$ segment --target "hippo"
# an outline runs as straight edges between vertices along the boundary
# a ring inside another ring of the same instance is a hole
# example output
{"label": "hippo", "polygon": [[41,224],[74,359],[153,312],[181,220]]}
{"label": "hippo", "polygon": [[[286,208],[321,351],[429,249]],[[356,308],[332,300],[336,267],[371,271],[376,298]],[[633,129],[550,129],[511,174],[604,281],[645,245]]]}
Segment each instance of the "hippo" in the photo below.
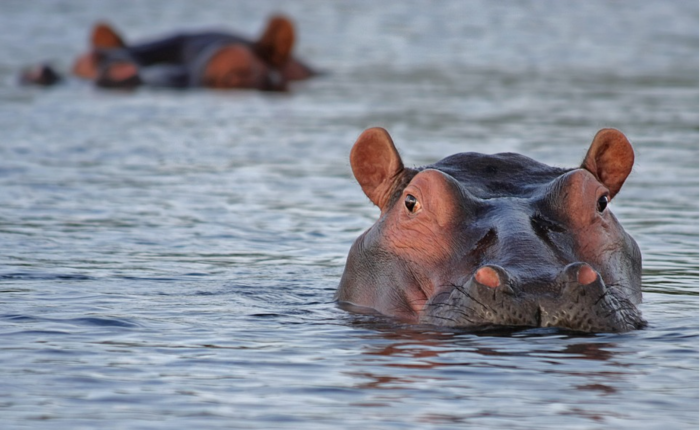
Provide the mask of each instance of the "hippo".
{"label": "hippo", "polygon": [[[285,91],[289,82],[306,79],[316,74],[311,68],[292,56],[295,34],[293,23],[285,16],[273,16],[269,20],[265,29],[259,39],[254,41],[228,32],[210,31],[174,34],[141,43],[127,44],[112,26],[104,22],[94,24],[90,38],[90,50],[77,58],[71,72],[78,77],[91,80],[99,87],[112,88],[132,88],[143,85],[156,87],[183,88],[201,87],[223,89],[239,88],[269,91]],[[36,74],[24,73],[21,82],[42,85],[45,81],[29,79]]]}
{"label": "hippo", "polygon": [[627,234],[610,209],[610,202],[618,194],[634,163],[634,151],[623,133],[615,129],[602,129],[596,134],[579,168],[556,168],[515,153],[484,154],[472,152],[457,153],[425,167],[406,168],[387,130],[373,127],[360,134],[349,155],[353,174],[368,198],[381,210],[378,220],[353,243],[335,297],[340,307],[355,312],[387,315],[403,323],[475,330],[550,327],[576,332],[624,332],[645,327],[646,323],[636,305],[641,302],[641,253],[634,239]]}
{"label": "hippo", "polygon": [[46,63],[42,63],[24,70],[20,75],[20,84],[29,85],[46,86],[46,87],[54,85],[60,82],[62,78],[58,72],[51,65]]}

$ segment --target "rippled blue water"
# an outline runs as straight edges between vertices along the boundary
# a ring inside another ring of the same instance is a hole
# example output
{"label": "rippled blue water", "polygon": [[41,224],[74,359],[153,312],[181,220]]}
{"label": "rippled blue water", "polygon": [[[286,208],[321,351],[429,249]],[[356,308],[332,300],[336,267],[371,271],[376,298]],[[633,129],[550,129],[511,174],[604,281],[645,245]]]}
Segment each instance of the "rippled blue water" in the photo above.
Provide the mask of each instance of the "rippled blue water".
{"label": "rippled blue water", "polygon": [[[614,1],[433,2],[217,1],[14,1],[0,2],[0,416],[3,428],[464,428],[697,429],[698,422],[698,2]],[[644,314],[650,327],[632,333],[573,336],[552,329],[480,334],[421,329],[346,313],[331,302],[351,243],[378,215],[352,178],[347,158],[352,143],[364,128],[377,125],[388,127],[408,164],[422,165],[459,151],[517,151],[554,165],[578,165],[597,129],[610,126],[624,130],[635,146],[638,164],[612,207],[627,230],[636,238],[644,254]],[[299,55],[330,74],[280,95],[243,92],[100,91],[75,81],[47,90],[17,87],[14,77],[23,66],[48,59],[64,71],[86,44],[88,28],[96,19],[109,19],[131,40],[182,28],[229,28],[254,36],[267,15],[277,10],[295,17],[299,31]]]}

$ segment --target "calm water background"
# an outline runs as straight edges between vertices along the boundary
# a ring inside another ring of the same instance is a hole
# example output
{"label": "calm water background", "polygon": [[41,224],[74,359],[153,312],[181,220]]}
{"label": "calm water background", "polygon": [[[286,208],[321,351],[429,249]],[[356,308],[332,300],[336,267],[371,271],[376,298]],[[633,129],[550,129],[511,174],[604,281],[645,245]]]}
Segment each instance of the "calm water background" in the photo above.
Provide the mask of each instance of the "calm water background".
{"label": "calm water background", "polygon": [[[14,1],[0,1],[0,419],[3,429],[26,428],[471,428],[696,429],[698,424],[698,3],[694,1],[460,1],[354,2],[298,1]],[[624,130],[637,149],[637,165],[612,207],[626,229],[636,238],[644,254],[644,313],[650,327],[633,333],[573,336],[550,329],[476,335],[403,326],[340,311],[332,301],[350,244],[378,215],[352,178],[348,162],[349,149],[363,128],[377,125],[389,128],[408,165],[423,165],[460,151],[516,151],[560,167],[578,165],[597,129],[610,126]],[[96,19],[109,19],[131,41],[177,29],[223,28],[258,35],[266,17],[277,10],[293,16],[299,29],[298,55],[330,74],[280,95],[240,92],[141,90],[131,93],[101,91],[76,81],[48,90],[17,87],[15,77],[21,67],[47,59],[64,71],[85,46],[89,27]]]}

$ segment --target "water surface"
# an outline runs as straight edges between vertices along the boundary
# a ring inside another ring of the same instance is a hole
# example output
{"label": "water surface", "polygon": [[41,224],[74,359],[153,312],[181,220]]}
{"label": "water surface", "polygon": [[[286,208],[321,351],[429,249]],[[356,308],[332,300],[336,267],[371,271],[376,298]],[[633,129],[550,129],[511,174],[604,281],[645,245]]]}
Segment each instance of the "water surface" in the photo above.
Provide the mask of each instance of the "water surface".
{"label": "water surface", "polygon": [[[466,428],[697,429],[698,421],[698,2],[422,1],[393,3],[300,1],[200,2],[18,1],[0,2],[0,248],[0,414],[3,428]],[[628,135],[638,155],[634,171],[611,206],[623,225],[637,239],[644,256],[642,311],[650,327],[632,333],[579,336],[552,330],[470,333],[398,325],[386,320],[349,314],[337,308],[332,300],[351,243],[378,215],[351,176],[348,150],[362,130],[373,125],[389,128],[407,165],[424,165],[460,151],[519,152],[552,165],[574,166],[580,163],[597,129],[616,127]],[[23,66],[48,59],[62,71],[85,46],[91,23],[108,18],[130,41],[176,29],[227,28],[255,36],[268,15],[279,10],[293,16],[299,29],[298,54],[329,74],[294,87],[290,93],[141,90],[129,93],[101,91],[75,80],[48,90],[17,87],[14,76]]]}

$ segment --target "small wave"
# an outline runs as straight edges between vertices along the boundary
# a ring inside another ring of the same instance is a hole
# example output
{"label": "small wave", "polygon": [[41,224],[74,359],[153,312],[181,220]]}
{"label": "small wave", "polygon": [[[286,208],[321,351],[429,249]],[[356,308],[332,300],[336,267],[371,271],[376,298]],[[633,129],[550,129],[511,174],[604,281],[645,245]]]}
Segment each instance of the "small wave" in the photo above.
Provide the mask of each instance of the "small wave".
{"label": "small wave", "polygon": [[46,318],[27,315],[13,314],[8,314],[6,315],[0,315],[0,319],[2,319],[16,323],[50,322],[53,323],[77,325],[85,325],[107,327],[123,327],[132,328],[141,327],[141,325],[123,318],[109,317],[89,317],[67,318],[63,319],[59,318]]}
{"label": "small wave", "polygon": [[12,272],[10,273],[0,274],[0,279],[6,279],[19,280],[23,279],[34,280],[91,280],[95,278],[86,275],[78,274],[63,274],[28,272]]}
{"label": "small wave", "polygon": [[65,322],[81,324],[88,325],[92,325],[106,327],[110,326],[123,327],[127,327],[131,328],[140,327],[139,324],[122,319],[112,318],[82,317],[84,318],[78,318],[67,320],[62,320]]}

